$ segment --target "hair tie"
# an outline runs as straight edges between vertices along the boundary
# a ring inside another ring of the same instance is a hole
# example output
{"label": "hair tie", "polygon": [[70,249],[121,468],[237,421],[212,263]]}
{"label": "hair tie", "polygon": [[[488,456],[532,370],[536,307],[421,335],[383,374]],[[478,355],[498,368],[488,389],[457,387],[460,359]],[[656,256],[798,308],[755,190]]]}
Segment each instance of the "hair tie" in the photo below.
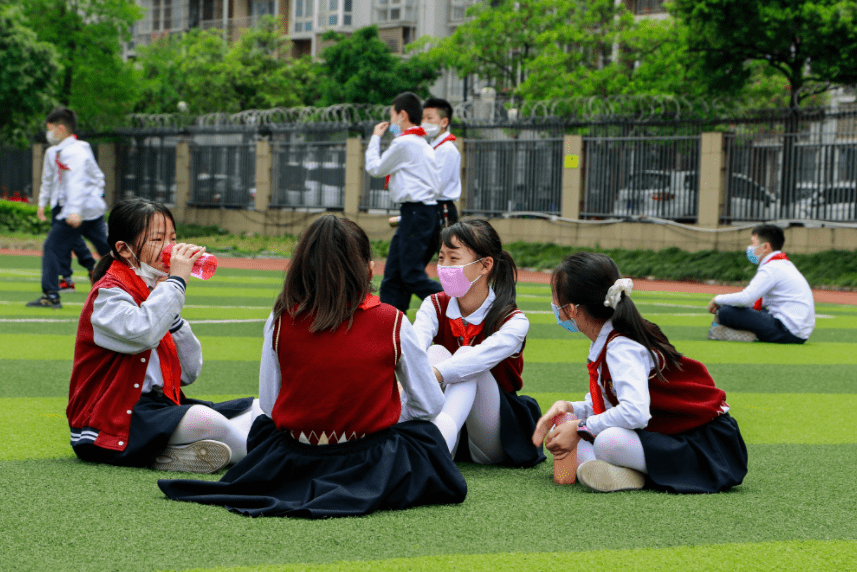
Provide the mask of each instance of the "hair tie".
{"label": "hair tie", "polygon": [[609,288],[604,302],[604,306],[608,306],[615,309],[620,301],[622,292],[626,292],[626,296],[630,296],[633,290],[633,281],[630,279],[622,279],[620,278],[615,281],[613,286]]}

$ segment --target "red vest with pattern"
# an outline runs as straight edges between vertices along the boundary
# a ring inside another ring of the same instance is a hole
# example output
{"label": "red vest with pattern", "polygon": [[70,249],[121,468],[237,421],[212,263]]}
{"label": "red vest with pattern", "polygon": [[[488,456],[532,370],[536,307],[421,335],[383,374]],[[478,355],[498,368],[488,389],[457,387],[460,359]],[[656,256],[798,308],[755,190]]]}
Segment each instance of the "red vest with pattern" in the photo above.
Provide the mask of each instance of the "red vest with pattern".
{"label": "red vest with pattern", "polygon": [[396,366],[401,356],[400,329],[404,315],[392,306],[380,303],[377,297],[371,295],[355,313],[350,329],[346,321],[335,330],[311,333],[308,329],[314,317],[306,312],[292,318],[286,311],[274,325],[273,348],[278,357],[282,381],[280,390],[272,412],[272,418],[279,430],[291,432],[296,439],[313,444],[335,443],[362,437],[390,427],[398,421],[401,411],[400,397],[395,375]]}
{"label": "red vest with pattern", "polygon": [[[502,390],[508,393],[519,391],[523,387],[522,372],[524,365],[523,352],[526,341],[524,341],[520,351],[497,364],[490,372]],[[433,339],[434,343],[443,346],[454,354],[462,344],[462,340],[453,334],[450,325],[450,321],[446,317],[446,311],[450,301],[450,296],[444,292],[440,292],[431,296],[431,300],[436,312],[439,325],[438,332]],[[469,345],[476,346],[486,339],[484,331],[476,335]],[[504,323],[516,314],[523,313],[519,310],[515,310],[506,317]]]}
{"label": "red vest with pattern", "polygon": [[[678,362],[682,369],[664,368],[662,373],[666,381],[661,381],[653,368],[648,378],[650,398],[650,410],[651,418],[645,430],[652,432],[666,434],[678,434],[704,425],[728,410],[724,392],[717,387],[704,364],[683,356]],[[606,362],[607,345],[620,334],[614,330],[608,337],[601,353],[593,365],[600,368],[600,385],[604,387],[607,398],[614,407],[619,403],[613,388],[612,378]],[[658,362],[663,365],[665,361],[662,355],[656,351]]]}

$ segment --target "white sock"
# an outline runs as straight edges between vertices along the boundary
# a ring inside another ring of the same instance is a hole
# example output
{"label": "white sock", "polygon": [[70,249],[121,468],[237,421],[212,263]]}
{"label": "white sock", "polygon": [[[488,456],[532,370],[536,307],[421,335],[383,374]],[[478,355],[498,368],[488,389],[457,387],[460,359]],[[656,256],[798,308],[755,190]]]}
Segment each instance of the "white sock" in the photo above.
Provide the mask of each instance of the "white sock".
{"label": "white sock", "polygon": [[610,427],[598,434],[595,439],[594,447],[595,457],[611,464],[636,470],[648,474],[643,448],[639,437],[635,431],[618,427]]}
{"label": "white sock", "polygon": [[458,438],[459,428],[453,418],[448,414],[442,411],[431,421],[437,426],[444,438],[451,454],[452,454]]}

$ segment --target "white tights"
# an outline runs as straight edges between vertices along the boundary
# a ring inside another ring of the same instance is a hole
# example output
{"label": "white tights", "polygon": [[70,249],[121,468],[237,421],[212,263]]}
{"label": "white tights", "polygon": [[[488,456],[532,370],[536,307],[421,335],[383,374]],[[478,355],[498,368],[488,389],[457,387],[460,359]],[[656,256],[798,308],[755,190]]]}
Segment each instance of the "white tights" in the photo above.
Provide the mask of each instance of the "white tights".
{"label": "white tights", "polygon": [[[463,426],[467,426],[469,451],[474,462],[481,464],[490,464],[501,461],[504,456],[500,436],[500,390],[490,371],[486,370],[471,380],[453,384],[445,385],[445,405],[434,421],[443,434],[451,453],[454,451],[459,434]],[[434,365],[451,357],[451,353],[443,346],[431,346],[428,351],[430,363]],[[472,348],[464,345],[456,353],[469,352]]]}
{"label": "white tights", "polygon": [[614,465],[630,468],[648,474],[643,448],[637,433],[628,429],[616,427],[610,427],[598,434],[595,439],[594,445],[584,440],[580,441],[577,448],[577,460],[578,466],[590,460],[601,460]]}
{"label": "white tights", "polygon": [[246,442],[249,431],[255,418],[262,413],[258,399],[254,399],[251,407],[234,418],[229,419],[213,409],[202,405],[194,405],[189,408],[176,428],[168,441],[168,445],[183,445],[206,439],[222,442],[229,446],[232,452],[231,463],[236,463],[245,457],[247,453],[247,447]]}

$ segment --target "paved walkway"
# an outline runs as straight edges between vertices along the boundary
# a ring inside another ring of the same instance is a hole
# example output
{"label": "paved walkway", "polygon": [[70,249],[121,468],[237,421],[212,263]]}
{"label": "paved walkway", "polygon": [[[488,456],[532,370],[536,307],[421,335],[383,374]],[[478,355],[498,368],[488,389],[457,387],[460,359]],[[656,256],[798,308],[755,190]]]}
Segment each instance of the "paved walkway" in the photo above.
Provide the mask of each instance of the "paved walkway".
{"label": "paved walkway", "polygon": [[[704,293],[713,295],[739,291],[740,288],[733,286],[713,285],[687,282],[635,279],[634,288],[643,291],[658,291]],[[278,271],[285,271],[288,267],[288,260],[260,258],[259,259],[218,257],[218,266],[225,268]],[[821,303],[833,303],[851,305],[857,305],[857,292],[813,289],[814,301]],[[550,273],[519,270],[518,275],[519,281],[542,284],[550,284]],[[8,255],[41,256],[41,251],[31,250],[0,249],[0,255]],[[383,275],[384,269],[384,261],[376,261],[374,275]],[[436,277],[434,266],[430,265],[427,269],[430,276]]]}

